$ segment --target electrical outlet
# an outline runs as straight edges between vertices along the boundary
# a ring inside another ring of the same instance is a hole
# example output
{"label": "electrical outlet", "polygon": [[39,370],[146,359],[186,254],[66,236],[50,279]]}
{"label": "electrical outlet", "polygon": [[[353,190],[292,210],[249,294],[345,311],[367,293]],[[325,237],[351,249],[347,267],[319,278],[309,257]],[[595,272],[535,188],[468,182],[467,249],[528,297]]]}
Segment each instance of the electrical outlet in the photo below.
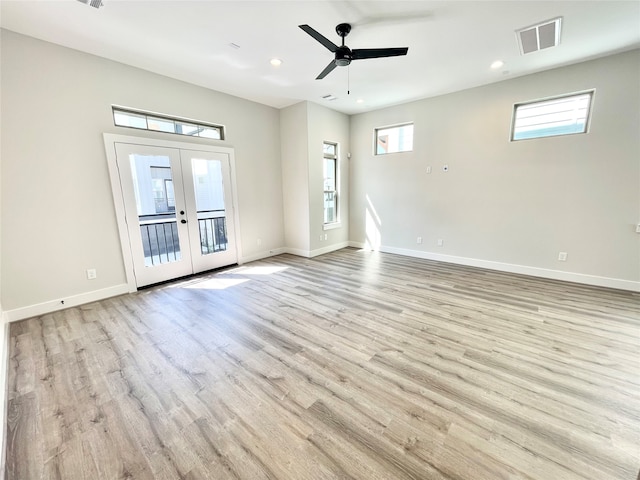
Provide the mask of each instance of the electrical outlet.
{"label": "electrical outlet", "polygon": [[320,234],[319,239],[321,241],[323,241],[323,236],[324,238],[323,234]]}
{"label": "electrical outlet", "polygon": [[558,256],[558,260],[561,261],[566,261],[568,256],[567,252],[559,252]]}
{"label": "electrical outlet", "polygon": [[324,236],[324,237],[325,242],[328,238],[328,234],[325,233]]}
{"label": "electrical outlet", "polygon": [[97,278],[97,274],[96,269],[87,269],[86,273],[87,277],[88,280],[92,280]]}
{"label": "electrical outlet", "polygon": [[416,243],[418,244],[422,244],[422,240],[423,241],[422,237],[417,237]]}
{"label": "electrical outlet", "polygon": [[443,239],[438,239],[437,242],[437,246],[442,247],[443,245]]}
{"label": "electrical outlet", "polygon": [[431,166],[427,166],[426,171],[427,174],[431,174],[432,172],[432,168]]}
{"label": "electrical outlet", "polygon": [[635,231],[636,233],[640,233],[640,224],[637,224],[636,227]]}

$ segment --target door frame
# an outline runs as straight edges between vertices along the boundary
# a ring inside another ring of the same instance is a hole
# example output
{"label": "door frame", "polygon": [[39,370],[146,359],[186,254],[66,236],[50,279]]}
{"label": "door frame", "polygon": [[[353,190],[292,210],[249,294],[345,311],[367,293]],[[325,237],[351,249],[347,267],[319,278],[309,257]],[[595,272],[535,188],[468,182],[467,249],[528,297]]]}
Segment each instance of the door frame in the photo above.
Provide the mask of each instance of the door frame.
{"label": "door frame", "polygon": [[216,153],[228,154],[230,170],[233,217],[228,220],[233,221],[235,233],[233,240],[236,250],[236,260],[240,265],[242,256],[240,237],[240,220],[238,204],[236,170],[234,148],[197,143],[175,141],[117,134],[103,133],[105,149],[114,204],[125,273],[129,292],[134,292],[138,290],[135,278],[133,258],[126,221],[124,198],[121,188],[115,144],[122,143],[155,147],[163,147],[184,150],[193,150]]}

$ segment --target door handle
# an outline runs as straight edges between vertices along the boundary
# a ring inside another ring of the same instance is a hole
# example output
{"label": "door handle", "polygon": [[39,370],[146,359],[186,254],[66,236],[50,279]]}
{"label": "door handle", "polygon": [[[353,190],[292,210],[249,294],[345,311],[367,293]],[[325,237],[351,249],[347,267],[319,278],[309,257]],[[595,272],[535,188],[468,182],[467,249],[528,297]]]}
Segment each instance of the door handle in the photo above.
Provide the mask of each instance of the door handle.
{"label": "door handle", "polygon": [[187,222],[187,220],[183,219],[181,221],[182,224],[186,224]]}

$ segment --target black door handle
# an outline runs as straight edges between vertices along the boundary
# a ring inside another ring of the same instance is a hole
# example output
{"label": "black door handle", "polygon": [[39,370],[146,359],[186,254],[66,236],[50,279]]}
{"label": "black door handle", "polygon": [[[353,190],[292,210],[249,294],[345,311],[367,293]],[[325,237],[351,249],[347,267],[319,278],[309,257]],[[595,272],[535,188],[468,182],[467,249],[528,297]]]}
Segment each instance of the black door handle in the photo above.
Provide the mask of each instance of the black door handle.
{"label": "black door handle", "polygon": [[181,221],[182,224],[186,224],[187,222],[187,220],[183,219]]}
{"label": "black door handle", "polygon": [[184,215],[185,213],[184,209],[183,211],[182,209],[180,212],[181,215]]}

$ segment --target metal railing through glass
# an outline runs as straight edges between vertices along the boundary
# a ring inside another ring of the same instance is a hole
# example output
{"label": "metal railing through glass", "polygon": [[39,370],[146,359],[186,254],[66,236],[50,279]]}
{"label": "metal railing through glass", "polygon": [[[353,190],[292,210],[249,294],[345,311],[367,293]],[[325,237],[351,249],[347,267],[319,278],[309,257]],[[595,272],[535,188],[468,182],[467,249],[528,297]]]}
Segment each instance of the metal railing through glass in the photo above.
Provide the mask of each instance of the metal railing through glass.
{"label": "metal railing through glass", "polygon": [[182,259],[176,220],[175,213],[167,214],[147,215],[139,217],[145,261],[145,266],[151,266],[178,261]]}
{"label": "metal railing through glass", "polygon": [[[145,266],[153,266],[178,261],[182,259],[180,243],[177,226],[177,221],[173,212],[166,214],[161,214],[140,216],[139,220],[145,261]],[[228,244],[225,211],[220,210],[197,211],[201,254],[206,255],[227,250]]]}
{"label": "metal railing through glass", "polygon": [[225,210],[204,210],[198,212],[198,220],[200,237],[201,253],[204,255],[227,250],[228,240],[227,235]]}

